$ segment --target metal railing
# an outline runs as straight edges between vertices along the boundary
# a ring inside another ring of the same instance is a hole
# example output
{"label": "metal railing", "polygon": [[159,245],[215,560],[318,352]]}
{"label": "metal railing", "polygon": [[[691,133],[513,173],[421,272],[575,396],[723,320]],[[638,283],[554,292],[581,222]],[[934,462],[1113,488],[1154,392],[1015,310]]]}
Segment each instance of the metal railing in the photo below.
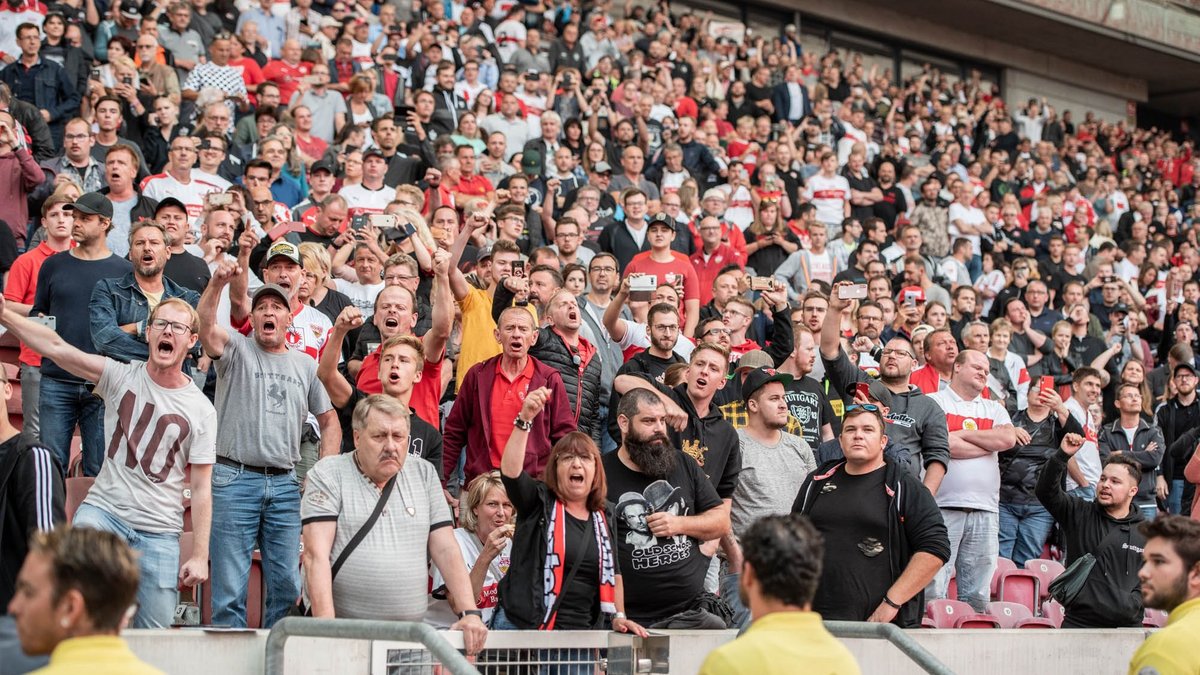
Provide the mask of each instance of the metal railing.
{"label": "metal railing", "polygon": [[878,639],[887,640],[918,666],[931,675],[955,675],[954,671],[946,666],[903,630],[893,624],[841,621],[825,621],[824,625],[834,637],[842,639]]}
{"label": "metal railing", "polygon": [[479,675],[479,671],[432,627],[422,623],[360,620],[352,619],[319,619],[295,617],[286,617],[275,624],[268,636],[265,651],[265,675],[283,675],[285,666],[285,647],[288,639],[295,636],[341,639],[368,640],[387,640],[420,643],[434,658],[442,673],[453,675]]}

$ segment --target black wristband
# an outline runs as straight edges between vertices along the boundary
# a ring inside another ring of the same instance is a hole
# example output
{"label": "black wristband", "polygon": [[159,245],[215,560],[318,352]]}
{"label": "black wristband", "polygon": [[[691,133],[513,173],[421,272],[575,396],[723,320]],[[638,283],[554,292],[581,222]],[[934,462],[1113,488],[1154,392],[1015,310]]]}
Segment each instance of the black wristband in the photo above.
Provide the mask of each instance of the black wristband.
{"label": "black wristband", "polygon": [[885,594],[883,599],[884,603],[893,608],[898,610],[901,609],[901,605],[894,602]]}
{"label": "black wristband", "polygon": [[482,620],[483,616],[482,611],[478,609],[469,609],[459,613],[459,619],[464,618],[468,615],[474,615]]}

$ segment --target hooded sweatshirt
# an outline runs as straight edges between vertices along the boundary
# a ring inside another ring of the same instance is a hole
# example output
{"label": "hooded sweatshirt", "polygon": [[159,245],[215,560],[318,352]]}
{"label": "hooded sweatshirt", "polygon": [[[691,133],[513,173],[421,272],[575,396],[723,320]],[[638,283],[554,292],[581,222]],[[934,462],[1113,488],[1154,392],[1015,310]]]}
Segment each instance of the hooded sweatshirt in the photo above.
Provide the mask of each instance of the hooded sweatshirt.
{"label": "hooded sweatshirt", "polygon": [[688,423],[683,431],[668,430],[672,444],[697,462],[722,499],[731,499],[737,486],[737,478],[741,468],[740,440],[732,425],[726,421],[718,406],[710,403],[708,412],[702,419],[698,414],[688,395],[686,382],[673,388],[668,388],[646,375],[638,375],[653,384],[658,391],[671,397],[688,415]]}
{"label": "hooded sweatshirt", "polygon": [[1039,477],[1036,489],[1037,497],[1060,525],[1065,536],[1068,566],[1081,556],[1090,553],[1096,558],[1096,563],[1076,598],[1065,608],[1067,624],[1074,627],[1110,628],[1142,626],[1143,608],[1138,575],[1146,539],[1137,529],[1143,519],[1140,510],[1131,504],[1127,517],[1114,519],[1098,502],[1091,502],[1066,494],[1062,487],[1069,456],[1060,450],[1049,459]]}

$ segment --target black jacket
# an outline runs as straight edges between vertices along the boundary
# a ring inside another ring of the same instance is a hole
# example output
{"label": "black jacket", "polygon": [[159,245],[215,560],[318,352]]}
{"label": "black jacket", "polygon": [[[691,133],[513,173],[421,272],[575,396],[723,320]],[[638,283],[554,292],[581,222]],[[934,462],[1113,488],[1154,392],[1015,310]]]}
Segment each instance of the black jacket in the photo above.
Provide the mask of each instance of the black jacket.
{"label": "black jacket", "polygon": [[1092,553],[1097,562],[1079,594],[1065,610],[1068,618],[1073,625],[1100,628],[1135,627],[1142,625],[1143,609],[1138,572],[1142,563],[1141,556],[1146,540],[1136,528],[1143,519],[1140,510],[1131,505],[1128,516],[1121,519],[1112,518],[1099,504],[1066,494],[1062,486],[1069,456],[1059,450],[1048,460],[1039,477],[1036,489],[1037,497],[1059,524],[1065,536],[1068,566],[1085,553]]}
{"label": "black jacket", "polygon": [[27,553],[30,538],[36,531],[48,531],[65,521],[65,489],[62,469],[59,465],[54,452],[43,446],[18,440],[0,445],[0,605],[6,609],[14,594],[16,578]]}
{"label": "black jacket", "polygon": [[[602,252],[610,253],[616,257],[619,274],[624,275],[625,268],[637,253],[651,250],[648,236],[644,238],[641,246],[639,247],[627,230],[625,221],[618,221],[614,220],[603,228],[598,238],[598,244]],[[644,227],[648,228],[648,221]]]}
{"label": "black jacket", "polygon": [[603,424],[598,418],[600,404],[602,364],[600,352],[596,351],[582,368],[579,354],[571,350],[563,338],[550,327],[543,327],[539,331],[536,343],[529,351],[530,355],[558,371],[562,377],[569,403],[579,430],[590,436],[600,446],[600,434]]}
{"label": "black jacket", "polygon": [[1155,481],[1156,473],[1166,451],[1166,444],[1160,429],[1147,423],[1144,419],[1140,418],[1131,448],[1118,418],[1102,426],[1097,441],[1097,446],[1101,461],[1106,460],[1112,452],[1121,452],[1138,462],[1142,469],[1142,477],[1134,501],[1134,505],[1150,505],[1155,503]]}
{"label": "black jacket", "polygon": [[[885,456],[885,487],[888,493],[888,517],[889,543],[885,549],[889,554],[893,582],[900,577],[914,555],[919,552],[930,553],[944,562],[949,560],[951,552],[946,526],[934,497],[915,475],[893,462]],[[822,493],[821,487],[824,482],[841,470],[845,463],[842,458],[822,465],[805,479],[791,510],[809,516],[816,501]],[[923,591],[918,593],[901,607],[893,623],[901,627],[919,627],[925,607]]]}
{"label": "black jacket", "polygon": [[[158,202],[159,201],[145,196],[137,191],[137,200],[133,208],[130,213],[130,223],[134,223],[141,219],[154,219]],[[99,192],[109,197],[110,191],[110,187],[104,187]]]}
{"label": "black jacket", "polygon": [[999,498],[1001,502],[1009,504],[1038,504],[1035,492],[1038,476],[1046,462],[1056,451],[1066,433],[1085,434],[1081,426],[1069,412],[1065,423],[1060,423],[1052,410],[1040,423],[1031,420],[1027,411],[1019,411],[1012,419],[1013,425],[1026,431],[1032,436],[1029,444],[1017,446],[1008,452],[998,453],[998,460],[1001,479]]}
{"label": "black jacket", "polygon": [[647,375],[640,375],[660,392],[669,395],[683,410],[688,416],[687,426],[681,432],[670,428],[668,432],[672,445],[697,461],[701,469],[722,499],[731,499],[737,486],[737,477],[741,470],[740,439],[732,425],[727,421],[715,402],[710,404],[708,412],[703,418],[699,416],[687,392],[687,382],[670,389]]}

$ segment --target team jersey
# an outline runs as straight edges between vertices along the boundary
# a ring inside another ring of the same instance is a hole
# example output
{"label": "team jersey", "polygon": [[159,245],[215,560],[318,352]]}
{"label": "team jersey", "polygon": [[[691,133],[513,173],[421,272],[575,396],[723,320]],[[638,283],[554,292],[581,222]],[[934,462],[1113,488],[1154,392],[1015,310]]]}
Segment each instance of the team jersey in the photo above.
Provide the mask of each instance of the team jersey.
{"label": "team jersey", "polygon": [[213,192],[218,192],[222,190],[221,186],[194,177],[186,185],[167,173],[161,173],[147,177],[141,184],[140,192],[145,196],[160,201],[168,197],[174,197],[185,205],[189,217],[195,226],[203,215],[205,196]]}
{"label": "team jersey", "polygon": [[808,179],[808,184],[807,188],[810,200],[817,209],[817,220],[827,225],[833,225],[839,228],[845,216],[845,203],[850,199],[850,187],[846,178],[840,175],[827,178],[820,174],[816,174]]}
{"label": "team jersey", "polygon": [[[940,508],[967,508],[998,513],[1000,478],[998,463],[998,453],[990,452],[985,456],[968,459],[952,459],[936,497],[937,502]],[[985,431],[1011,424],[1011,419],[1003,406],[993,400],[977,397],[972,400],[964,400],[951,386],[929,395],[946,413],[948,431]]]}
{"label": "team jersey", "polygon": [[351,217],[362,214],[382,213],[387,206],[395,197],[395,189],[385,186],[378,190],[371,190],[360,184],[343,187],[338,194],[345,198],[349,207],[349,213]]}

